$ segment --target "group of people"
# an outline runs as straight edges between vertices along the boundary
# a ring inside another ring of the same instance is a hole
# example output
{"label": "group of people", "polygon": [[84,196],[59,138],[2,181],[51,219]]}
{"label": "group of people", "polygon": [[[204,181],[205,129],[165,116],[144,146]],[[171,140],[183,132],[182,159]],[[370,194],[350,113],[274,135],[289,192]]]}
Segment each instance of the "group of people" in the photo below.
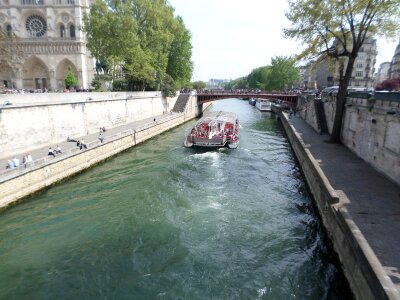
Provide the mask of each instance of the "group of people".
{"label": "group of people", "polygon": [[[21,164],[20,159],[16,158],[12,158],[14,159],[9,159],[7,165],[6,164],[6,169],[11,169],[19,167]],[[76,142],[76,146],[80,148],[80,150],[85,149],[87,149],[87,145],[83,139],[72,139],[68,137],[67,140],[69,142]],[[58,145],[54,148],[50,146],[48,150],[48,156],[51,156],[56,157],[56,155],[61,154],[62,150],[60,146]],[[32,162],[32,156],[29,154],[27,154],[23,156],[22,160],[22,164],[26,166],[27,163]],[[102,133],[107,132],[106,131],[105,127],[100,127],[100,130],[98,138],[101,143],[105,142],[104,141],[104,138],[102,134]]]}
{"label": "group of people", "polygon": [[53,156],[54,158],[57,154],[61,154],[62,152],[61,148],[58,144],[57,146],[54,150],[52,147],[49,147],[48,152],[48,156]]}
{"label": "group of people", "polygon": [[[19,167],[21,164],[20,165],[20,160],[17,158],[12,158],[14,159],[9,159],[7,163],[6,169],[13,169]],[[25,166],[25,168],[28,163],[33,161],[32,156],[29,154],[25,154],[22,159],[22,164]]]}

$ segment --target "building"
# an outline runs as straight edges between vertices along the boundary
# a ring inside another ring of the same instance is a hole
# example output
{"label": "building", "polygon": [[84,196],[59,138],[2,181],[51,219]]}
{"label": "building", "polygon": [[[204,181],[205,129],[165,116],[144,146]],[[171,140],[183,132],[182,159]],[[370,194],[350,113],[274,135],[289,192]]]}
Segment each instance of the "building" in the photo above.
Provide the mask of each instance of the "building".
{"label": "building", "polygon": [[389,78],[389,71],[391,67],[391,62],[384,62],[380,64],[378,71],[376,75],[375,81],[375,85],[379,84],[380,83]]}
{"label": "building", "polygon": [[223,89],[223,84],[230,81],[227,79],[209,79],[207,86],[207,88],[212,89]]}
{"label": "building", "polygon": [[24,89],[40,89],[63,90],[65,77],[69,67],[78,79],[78,86],[82,88],[89,88],[94,74],[94,64],[89,52],[86,48],[85,35],[81,29],[83,25],[83,14],[88,11],[92,0],[0,0],[0,27],[9,34],[13,33],[17,38],[16,42],[23,55],[20,63],[2,62],[3,67],[0,71],[0,87],[4,86],[9,88]]}
{"label": "building", "polygon": [[[367,89],[374,88],[375,85],[373,76],[374,72],[374,66],[376,62],[377,48],[376,39],[368,38],[360,49],[354,64],[351,78],[349,84],[349,88],[363,88]],[[315,77],[318,89],[322,89],[326,87],[339,85],[340,71],[342,68],[343,70],[347,63],[347,58],[341,58],[337,60],[327,59],[317,62],[314,67]]]}
{"label": "building", "polygon": [[389,72],[389,75],[391,79],[398,78],[400,78],[400,40],[399,38],[399,43],[396,48],[391,64]]}

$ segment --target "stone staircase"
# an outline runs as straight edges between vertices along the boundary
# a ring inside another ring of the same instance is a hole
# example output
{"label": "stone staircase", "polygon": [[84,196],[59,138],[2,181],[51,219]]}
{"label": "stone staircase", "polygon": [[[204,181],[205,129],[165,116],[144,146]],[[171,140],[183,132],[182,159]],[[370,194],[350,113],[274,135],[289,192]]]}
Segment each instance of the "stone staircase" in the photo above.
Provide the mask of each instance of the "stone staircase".
{"label": "stone staircase", "polygon": [[320,129],[320,134],[325,134],[329,133],[327,124],[326,117],[324,110],[323,102],[320,100],[314,100],[315,109],[317,120],[318,126]]}
{"label": "stone staircase", "polygon": [[180,94],[176,102],[172,111],[175,112],[179,113],[184,112],[185,108],[190,97],[190,94]]}

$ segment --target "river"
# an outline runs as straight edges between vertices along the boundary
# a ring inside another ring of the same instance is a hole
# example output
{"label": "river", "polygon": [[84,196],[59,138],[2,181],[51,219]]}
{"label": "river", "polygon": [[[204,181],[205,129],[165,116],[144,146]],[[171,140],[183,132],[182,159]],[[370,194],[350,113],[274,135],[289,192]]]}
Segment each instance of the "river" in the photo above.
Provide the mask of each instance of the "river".
{"label": "river", "polygon": [[0,214],[0,299],[319,299],[351,299],[351,294],[341,274],[336,267],[320,222],[289,144],[278,121],[269,114],[262,114],[245,101],[229,99],[215,102],[211,109],[237,112],[240,120],[240,145],[236,150],[224,149],[205,151],[187,149],[182,146],[184,133],[193,125],[192,121],[152,139],[68,180],[34,196]]}

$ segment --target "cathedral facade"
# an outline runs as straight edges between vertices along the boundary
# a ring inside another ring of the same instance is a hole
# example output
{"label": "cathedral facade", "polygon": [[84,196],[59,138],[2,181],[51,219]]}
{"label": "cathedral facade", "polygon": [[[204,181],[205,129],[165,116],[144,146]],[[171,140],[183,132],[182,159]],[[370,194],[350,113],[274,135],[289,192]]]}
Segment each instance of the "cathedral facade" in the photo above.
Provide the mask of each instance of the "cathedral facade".
{"label": "cathedral facade", "polygon": [[85,35],[82,30],[84,13],[88,13],[91,0],[0,0],[0,28],[9,35],[16,36],[15,42],[22,54],[20,61],[16,63],[3,61],[0,71],[0,87],[20,89],[47,89],[55,91],[65,89],[64,80],[69,69],[73,72],[78,80],[77,87],[85,89],[89,88],[94,75],[94,61],[86,47]]}

